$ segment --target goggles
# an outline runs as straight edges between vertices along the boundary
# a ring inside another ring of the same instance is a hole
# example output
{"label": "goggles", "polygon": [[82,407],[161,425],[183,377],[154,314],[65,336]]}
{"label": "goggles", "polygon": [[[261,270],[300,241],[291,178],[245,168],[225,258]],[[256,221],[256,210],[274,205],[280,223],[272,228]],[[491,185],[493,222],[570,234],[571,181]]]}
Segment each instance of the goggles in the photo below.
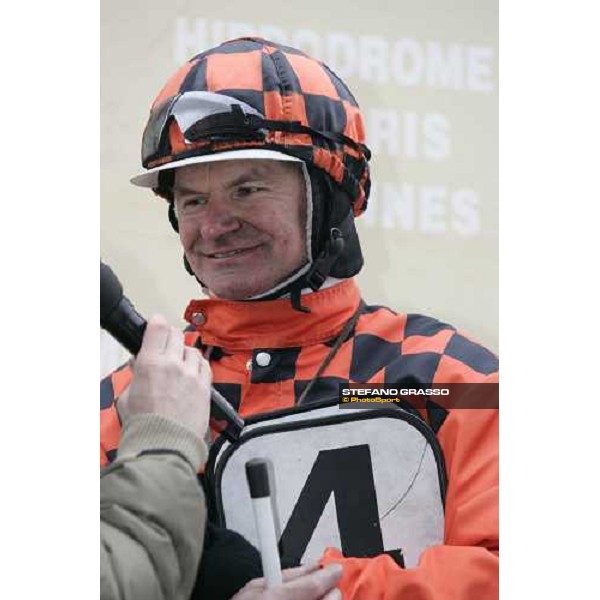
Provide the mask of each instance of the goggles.
{"label": "goggles", "polygon": [[317,131],[297,121],[287,121],[269,120],[253,107],[238,99],[217,93],[201,91],[192,91],[179,94],[168,99],[152,110],[149,120],[144,131],[142,142],[142,164],[149,169],[153,162],[169,155],[168,143],[169,130],[172,120],[176,121],[186,143],[191,145],[198,142],[232,142],[255,141],[268,143],[268,132],[273,131],[307,134],[334,144],[343,144],[351,147],[365,156],[366,160],[370,160],[370,152],[366,145],[358,143],[341,133]]}

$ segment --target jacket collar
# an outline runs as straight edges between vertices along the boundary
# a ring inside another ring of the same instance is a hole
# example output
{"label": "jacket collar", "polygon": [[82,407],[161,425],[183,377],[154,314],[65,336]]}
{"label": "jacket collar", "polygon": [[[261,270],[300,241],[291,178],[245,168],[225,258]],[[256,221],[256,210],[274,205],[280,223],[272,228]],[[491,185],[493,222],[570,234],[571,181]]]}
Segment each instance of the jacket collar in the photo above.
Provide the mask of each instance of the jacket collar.
{"label": "jacket collar", "polygon": [[353,279],[347,279],[336,285],[302,296],[302,305],[310,308],[311,313],[303,313],[293,309],[289,299],[281,299],[266,301],[233,301],[218,299],[191,300],[185,312],[185,319],[199,331],[203,344],[234,350],[245,350],[259,348],[272,348],[295,347],[324,342],[336,336],[356,310],[360,301],[360,292]]}

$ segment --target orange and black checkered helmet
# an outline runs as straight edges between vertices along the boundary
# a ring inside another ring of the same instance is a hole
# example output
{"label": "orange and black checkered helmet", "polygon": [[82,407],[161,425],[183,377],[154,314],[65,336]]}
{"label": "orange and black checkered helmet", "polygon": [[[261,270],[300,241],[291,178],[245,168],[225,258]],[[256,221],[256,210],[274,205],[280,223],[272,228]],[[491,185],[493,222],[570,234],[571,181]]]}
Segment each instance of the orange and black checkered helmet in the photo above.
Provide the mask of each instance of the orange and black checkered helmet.
{"label": "orange and black checkered helmet", "polygon": [[358,216],[365,210],[370,188],[368,161],[371,155],[365,144],[364,121],[356,100],[345,84],[324,64],[295,49],[258,38],[242,38],[226,42],[191,59],[169,79],[153,103],[149,120],[144,133],[142,159],[145,172],[132,180],[135,184],[160,190],[159,172],[194,161],[193,157],[244,149],[274,150],[297,158],[325,172],[351,199],[354,215]]}

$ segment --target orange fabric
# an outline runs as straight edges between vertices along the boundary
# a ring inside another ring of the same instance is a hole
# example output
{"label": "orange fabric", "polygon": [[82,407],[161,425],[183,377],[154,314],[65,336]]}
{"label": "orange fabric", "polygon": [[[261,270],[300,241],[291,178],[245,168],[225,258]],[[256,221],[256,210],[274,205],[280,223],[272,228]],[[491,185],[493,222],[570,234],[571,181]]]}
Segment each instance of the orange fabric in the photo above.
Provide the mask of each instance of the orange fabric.
{"label": "orange fabric", "polygon": [[[359,108],[344,100],[342,103],[346,112],[347,117],[346,124],[343,134],[352,139],[362,142],[366,139],[365,124],[362,114]],[[346,151],[353,156],[358,157],[359,153],[355,150],[349,147],[346,147]]]}
{"label": "orange fabric", "polygon": [[[302,125],[309,126],[306,110],[304,98],[301,94],[292,93],[283,95],[276,91],[265,91],[264,95],[265,115],[267,119],[278,120],[288,119],[290,120],[299,121]],[[303,140],[308,139],[308,144],[311,145],[311,137],[305,135]]]}
{"label": "orange fabric", "polygon": [[253,355],[249,352],[245,353],[239,354],[232,356],[226,356],[218,361],[211,362],[211,367],[214,382],[223,382],[243,384],[247,382],[250,374],[246,365]]}
{"label": "orange fabric", "polygon": [[291,147],[292,146],[303,146],[307,147],[312,145],[312,139],[309,134],[278,131],[267,131],[267,142],[269,143],[282,145]]}
{"label": "orange fabric", "polygon": [[342,155],[315,146],[313,149],[313,160],[316,166],[320,167],[327,171],[336,182],[341,183],[344,175],[344,164]]}
{"label": "orange fabric", "polygon": [[328,549],[320,562],[325,565],[335,562],[343,564],[344,572],[339,586],[344,600],[493,600],[498,597],[499,540],[498,535],[498,410],[458,410],[451,411],[438,436],[443,449],[447,466],[449,483],[446,505],[445,545],[430,548],[423,553],[418,566],[412,569],[401,569],[388,554],[369,559],[344,558],[338,550]]}
{"label": "orange fabric", "polygon": [[182,133],[176,120],[174,120],[170,123],[169,130],[169,139],[171,147],[172,155],[176,155],[182,153],[191,148],[186,142],[183,133]]}
{"label": "orange fabric", "polygon": [[371,335],[376,335],[388,342],[394,342],[398,343],[403,341],[405,336],[406,315],[398,315],[385,309],[376,313],[366,314],[362,315],[356,326],[356,334],[367,333]]}
{"label": "orange fabric", "polygon": [[331,80],[319,63],[308,57],[296,54],[288,53],[284,54],[299,80],[300,86],[304,94],[312,94],[325,96],[339,101],[339,96]]}
{"label": "orange fabric", "polygon": [[108,462],[107,452],[117,448],[119,443],[121,427],[115,405],[113,404],[108,408],[100,411],[100,463],[103,468]]}
{"label": "orange fabric", "polygon": [[323,355],[329,349],[320,345],[311,345],[302,348],[297,365],[295,375],[295,379],[309,380],[316,374],[323,361]]}
{"label": "orange fabric", "polygon": [[440,360],[433,383],[469,383],[481,381],[481,375],[459,360],[449,356],[443,355]]}
{"label": "orange fabric", "polygon": [[[319,346],[309,346],[302,349],[301,360],[298,361],[299,365],[296,369],[296,378],[300,379],[309,380],[316,375],[324,359],[329,353],[332,348],[321,345]],[[347,378],[348,372],[348,364],[350,363],[352,352],[352,343],[345,342],[338,350],[329,364],[323,372],[322,376],[329,377],[338,377],[342,379]]]}
{"label": "orange fabric", "polygon": [[360,300],[359,290],[351,278],[338,285],[323,290],[318,293],[302,296],[302,304],[311,308],[311,312],[306,314],[302,313],[302,319],[294,318],[298,313],[291,307],[289,298],[269,301],[238,302],[216,299],[191,300],[185,313],[185,319],[192,323],[194,313],[201,312],[205,317],[205,323],[197,326],[204,344],[223,347],[229,350],[242,350],[265,347],[280,348],[302,346],[321,342],[332,338],[342,330],[344,325],[356,310]]}
{"label": "orange fabric", "polygon": [[269,412],[294,406],[294,382],[290,380],[269,384],[254,384],[248,390],[241,403],[239,413],[243,419],[251,415]]}
{"label": "orange fabric", "polygon": [[212,54],[206,57],[206,77],[208,90],[216,92],[223,90],[234,89],[261,90],[263,86],[261,60],[262,62],[262,51],[258,51],[235,54]]}
{"label": "orange fabric", "polygon": [[440,546],[424,551],[419,568],[402,570],[389,556],[385,555],[370,559],[352,558],[343,558],[339,551],[331,549],[327,551],[321,561],[323,566],[333,563],[340,563],[344,566],[343,576],[338,585],[344,600],[496,600],[499,594],[498,575],[498,557],[482,548]]}

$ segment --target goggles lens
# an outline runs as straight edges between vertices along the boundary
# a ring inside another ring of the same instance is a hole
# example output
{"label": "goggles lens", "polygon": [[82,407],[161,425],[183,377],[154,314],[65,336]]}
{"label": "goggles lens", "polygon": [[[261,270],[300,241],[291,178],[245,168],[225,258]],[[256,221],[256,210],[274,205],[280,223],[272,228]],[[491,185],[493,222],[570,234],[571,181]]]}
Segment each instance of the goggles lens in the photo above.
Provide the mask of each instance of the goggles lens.
{"label": "goggles lens", "polygon": [[142,161],[144,165],[160,152],[167,139],[170,122],[175,119],[188,144],[204,139],[218,141],[228,139],[264,139],[265,133],[260,126],[264,121],[264,116],[251,106],[237,99],[210,92],[197,92],[191,91],[169,98],[152,111],[144,132],[142,142]]}

